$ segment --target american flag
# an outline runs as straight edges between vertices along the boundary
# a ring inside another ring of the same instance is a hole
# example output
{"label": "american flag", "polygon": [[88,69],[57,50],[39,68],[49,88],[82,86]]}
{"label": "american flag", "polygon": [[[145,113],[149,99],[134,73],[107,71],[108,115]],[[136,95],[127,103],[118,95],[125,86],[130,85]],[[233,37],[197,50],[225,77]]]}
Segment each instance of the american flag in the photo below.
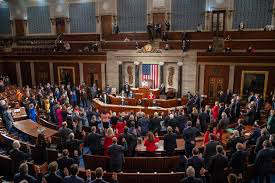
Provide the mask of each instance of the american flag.
{"label": "american flag", "polygon": [[155,88],[158,88],[159,83],[158,68],[158,64],[143,64],[142,67],[142,80],[153,80],[153,86],[151,87]]}

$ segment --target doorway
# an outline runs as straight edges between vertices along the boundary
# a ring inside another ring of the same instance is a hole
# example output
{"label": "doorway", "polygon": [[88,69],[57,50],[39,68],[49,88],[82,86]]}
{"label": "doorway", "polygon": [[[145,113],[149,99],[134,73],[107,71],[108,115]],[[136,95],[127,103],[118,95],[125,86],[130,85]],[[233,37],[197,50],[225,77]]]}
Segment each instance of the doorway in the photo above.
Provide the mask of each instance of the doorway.
{"label": "doorway", "polygon": [[218,11],[213,11],[212,14],[212,31],[216,37],[222,37],[224,35],[225,27],[225,12],[226,14],[225,10],[220,10]]}
{"label": "doorway", "polygon": [[219,92],[221,91],[225,91],[224,82],[224,77],[209,77],[209,79],[208,94],[209,98],[217,99],[218,97]]}

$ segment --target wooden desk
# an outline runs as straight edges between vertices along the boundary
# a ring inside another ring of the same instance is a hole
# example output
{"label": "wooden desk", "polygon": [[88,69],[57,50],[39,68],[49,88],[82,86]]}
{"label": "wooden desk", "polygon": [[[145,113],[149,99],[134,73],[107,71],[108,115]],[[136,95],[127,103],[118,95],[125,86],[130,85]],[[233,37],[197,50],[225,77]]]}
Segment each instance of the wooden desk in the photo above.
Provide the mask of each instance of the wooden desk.
{"label": "wooden desk", "polygon": [[24,133],[32,137],[37,138],[39,133],[38,131],[42,129],[44,129],[44,133],[46,137],[50,137],[56,134],[57,132],[58,131],[39,125],[41,124],[36,123],[29,119],[25,120],[23,120],[15,122],[13,124],[15,128]]}
{"label": "wooden desk", "polygon": [[[152,99],[142,98],[143,102],[147,104],[148,106],[152,106],[153,100],[155,100],[159,107],[164,108],[169,108],[176,107],[181,105],[181,100],[179,99],[167,99],[169,100],[162,99]],[[110,104],[119,105],[121,104],[122,97],[115,97],[111,95],[110,95],[108,96],[110,100]],[[125,100],[128,104],[128,106],[136,106],[138,101],[138,99],[132,98],[124,98],[124,102]]]}
{"label": "wooden desk", "polygon": [[138,95],[142,94],[142,98],[146,98],[149,94],[151,91],[155,97],[155,98],[159,98],[160,92],[160,90],[159,89],[155,89],[141,88],[131,88],[132,91],[135,95],[137,92],[137,96]]}
{"label": "wooden desk", "polygon": [[[183,151],[185,148],[185,143],[184,139],[177,139],[176,141],[177,145],[177,149],[176,147],[175,151]],[[141,152],[139,153],[146,152],[146,147],[144,145],[144,140],[141,140],[143,141],[139,144],[137,144],[136,148],[136,152]],[[164,140],[160,140],[158,143],[156,152],[164,152]],[[197,137],[196,140],[196,147],[199,148],[203,148],[203,142],[201,137]]]}
{"label": "wooden desk", "polygon": [[15,122],[16,121],[23,120],[27,119],[27,116],[26,111],[24,107],[20,107],[19,109],[10,109],[11,111],[12,116]]}
{"label": "wooden desk", "polygon": [[101,102],[101,101],[97,99],[93,99],[93,102],[96,108],[99,109],[100,112],[108,111],[112,110],[111,111],[119,113],[120,112],[138,112],[142,111],[146,113],[145,114],[153,115],[155,111],[156,112],[160,112],[158,113],[164,112],[166,115],[170,109],[170,111],[177,109],[177,110],[181,110],[183,107],[181,106],[169,108],[164,108],[158,107],[160,108],[152,107],[134,106],[126,106],[110,104],[105,104]]}

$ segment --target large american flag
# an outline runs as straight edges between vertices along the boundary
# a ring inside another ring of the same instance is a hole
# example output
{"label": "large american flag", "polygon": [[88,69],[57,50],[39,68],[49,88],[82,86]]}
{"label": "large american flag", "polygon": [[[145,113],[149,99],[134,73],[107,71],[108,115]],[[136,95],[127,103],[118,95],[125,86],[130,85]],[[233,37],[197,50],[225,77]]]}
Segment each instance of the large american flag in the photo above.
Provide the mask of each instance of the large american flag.
{"label": "large american flag", "polygon": [[153,80],[153,86],[151,87],[155,88],[158,88],[159,84],[158,68],[158,64],[143,64],[142,67],[142,80]]}

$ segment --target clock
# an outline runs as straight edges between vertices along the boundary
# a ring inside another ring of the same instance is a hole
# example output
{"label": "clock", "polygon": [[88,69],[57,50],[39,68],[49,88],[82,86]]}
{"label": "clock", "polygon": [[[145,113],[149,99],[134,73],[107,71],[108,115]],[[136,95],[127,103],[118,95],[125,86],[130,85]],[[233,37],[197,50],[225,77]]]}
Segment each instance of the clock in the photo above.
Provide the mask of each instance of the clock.
{"label": "clock", "polygon": [[145,52],[152,52],[153,48],[151,44],[146,44],[144,47]]}

